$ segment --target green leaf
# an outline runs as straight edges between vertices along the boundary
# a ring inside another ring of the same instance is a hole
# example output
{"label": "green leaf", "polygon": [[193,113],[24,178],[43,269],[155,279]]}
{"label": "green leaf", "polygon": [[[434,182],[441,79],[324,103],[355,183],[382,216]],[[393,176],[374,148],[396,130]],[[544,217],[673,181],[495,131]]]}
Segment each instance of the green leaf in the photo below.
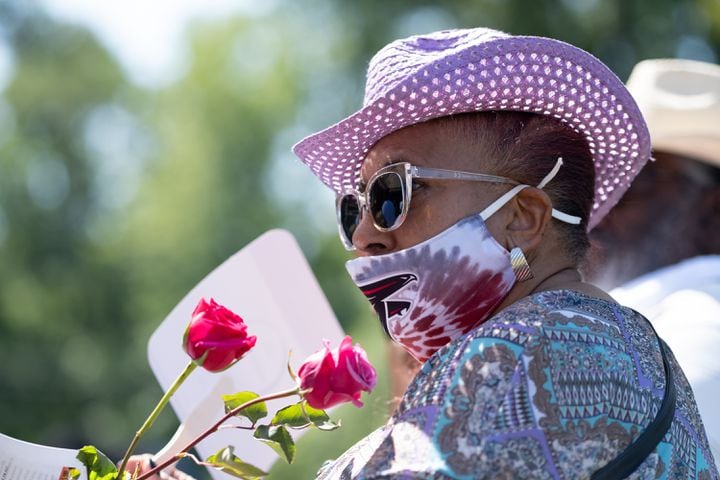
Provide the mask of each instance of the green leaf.
{"label": "green leaf", "polygon": [[330,431],[339,428],[341,424],[332,422],[325,411],[311,407],[305,402],[301,402],[284,408],[278,411],[271,421],[271,426],[284,425],[291,428],[303,428],[312,425],[321,430]]}
{"label": "green leaf", "polygon": [[285,425],[294,428],[302,428],[311,424],[312,422],[304,412],[300,403],[292,405],[283,408],[277,412],[271,421],[272,426]]}
{"label": "green leaf", "polygon": [[341,427],[340,422],[336,423],[331,420],[325,411],[313,408],[305,402],[301,402],[300,405],[305,415],[312,423],[317,428],[324,431],[331,431]]}
{"label": "green leaf", "polygon": [[76,480],[80,477],[81,473],[78,469],[71,467],[63,467],[60,475],[59,480]]}
{"label": "green leaf", "polygon": [[[225,412],[227,413],[241,405],[259,397],[259,394],[249,391],[243,391],[236,393],[222,396],[225,406]],[[266,417],[268,413],[265,402],[260,402],[243,409],[236,414],[236,416],[243,416],[249,419],[253,425],[260,419]]]}
{"label": "green leaf", "polygon": [[288,463],[292,463],[294,459],[296,451],[295,443],[287,430],[284,426],[273,426],[261,425],[256,429],[254,437],[265,443],[275,450],[278,455],[285,459]]}
{"label": "green leaf", "polygon": [[83,465],[87,467],[87,475],[89,480],[115,480],[118,472],[116,466],[103,454],[93,446],[83,446],[78,452],[76,457]]}
{"label": "green leaf", "polygon": [[223,448],[211,456],[206,459],[206,464],[218,469],[223,472],[245,480],[256,480],[268,475],[268,473],[250,464],[244,462],[234,455],[234,447],[228,446]]}

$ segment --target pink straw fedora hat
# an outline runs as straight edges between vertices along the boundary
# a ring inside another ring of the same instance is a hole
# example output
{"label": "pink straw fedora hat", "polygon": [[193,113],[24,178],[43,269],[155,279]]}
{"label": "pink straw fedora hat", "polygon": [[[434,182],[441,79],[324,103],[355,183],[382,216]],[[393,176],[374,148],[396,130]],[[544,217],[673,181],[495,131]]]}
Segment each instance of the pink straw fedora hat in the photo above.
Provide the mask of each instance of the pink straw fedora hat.
{"label": "pink straw fedora hat", "polygon": [[596,175],[595,201],[587,227],[592,229],[621,197],[650,155],[650,139],[644,120],[635,102],[619,79],[600,61],[586,52],[563,42],[542,37],[514,36],[484,28],[441,31],[394,41],[378,52],[371,61],[368,69],[364,102],[360,110],[338,123],[297,143],[292,150],[326,185],[339,193],[355,187],[361,165],[369,149],[381,138],[401,128],[435,118],[464,112],[500,110],[526,111],[556,117],[587,138],[594,159]]}

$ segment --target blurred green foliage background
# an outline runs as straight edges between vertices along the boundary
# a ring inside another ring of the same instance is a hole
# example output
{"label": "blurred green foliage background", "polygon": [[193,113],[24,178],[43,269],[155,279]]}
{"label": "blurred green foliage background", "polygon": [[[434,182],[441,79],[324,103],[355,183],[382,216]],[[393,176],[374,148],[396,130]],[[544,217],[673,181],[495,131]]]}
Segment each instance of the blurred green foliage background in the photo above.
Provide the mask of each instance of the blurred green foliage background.
{"label": "blurred green foliage background", "polygon": [[[177,81],[159,88],[142,88],[133,84],[114,57],[84,28],[55,21],[31,2],[0,0],[0,43],[12,57],[12,69],[0,92],[0,432],[30,441],[74,448],[90,442],[119,459],[133,433],[161,394],[146,361],[146,342],[157,324],[206,273],[268,228],[281,227],[291,230],[298,238],[344,328],[361,341],[382,373],[381,386],[361,411],[348,406],[337,411],[345,426],[332,434],[310,434],[300,442],[297,464],[274,468],[272,478],[311,478],[323,460],[334,457],[385,420],[388,399],[383,337],[369,309],[349,281],[342,265],[347,256],[336,239],[332,197],[290,153],[291,145],[305,135],[337,121],[360,106],[366,63],[375,51],[394,38],[438,29],[484,25],[514,33],[555,37],[591,51],[625,80],[635,62],[644,58],[681,57],[717,62],[720,51],[720,0],[483,0],[409,1],[278,0],[264,5],[261,12],[196,24],[189,30],[191,53],[187,70]],[[171,412],[166,412],[139,448],[149,452],[162,446],[178,424]]]}

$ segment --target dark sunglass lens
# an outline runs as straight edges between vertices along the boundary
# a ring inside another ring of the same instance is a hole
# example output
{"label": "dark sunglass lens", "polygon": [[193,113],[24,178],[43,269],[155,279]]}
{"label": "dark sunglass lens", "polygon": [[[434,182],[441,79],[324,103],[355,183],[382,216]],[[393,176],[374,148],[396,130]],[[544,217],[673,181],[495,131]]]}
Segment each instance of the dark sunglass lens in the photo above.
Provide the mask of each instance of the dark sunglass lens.
{"label": "dark sunglass lens", "polygon": [[390,172],[376,178],[369,193],[370,210],[377,225],[383,228],[390,228],[396,223],[402,212],[403,208],[403,179],[398,173]]}
{"label": "dark sunglass lens", "polygon": [[352,237],[359,222],[359,206],[356,198],[352,195],[345,195],[340,202],[340,221],[342,229],[348,241],[352,241]]}

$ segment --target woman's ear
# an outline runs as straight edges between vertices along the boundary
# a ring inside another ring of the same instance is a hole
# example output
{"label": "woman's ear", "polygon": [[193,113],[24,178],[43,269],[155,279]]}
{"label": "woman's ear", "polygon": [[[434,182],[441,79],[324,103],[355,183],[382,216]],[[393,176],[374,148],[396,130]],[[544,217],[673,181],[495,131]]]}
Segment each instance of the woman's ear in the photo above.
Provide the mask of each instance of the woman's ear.
{"label": "woman's ear", "polygon": [[551,219],[552,211],[552,204],[548,194],[539,188],[528,187],[520,191],[510,204],[510,213],[506,227],[508,236],[511,243],[510,247],[518,247],[526,253],[531,252],[538,247]]}

